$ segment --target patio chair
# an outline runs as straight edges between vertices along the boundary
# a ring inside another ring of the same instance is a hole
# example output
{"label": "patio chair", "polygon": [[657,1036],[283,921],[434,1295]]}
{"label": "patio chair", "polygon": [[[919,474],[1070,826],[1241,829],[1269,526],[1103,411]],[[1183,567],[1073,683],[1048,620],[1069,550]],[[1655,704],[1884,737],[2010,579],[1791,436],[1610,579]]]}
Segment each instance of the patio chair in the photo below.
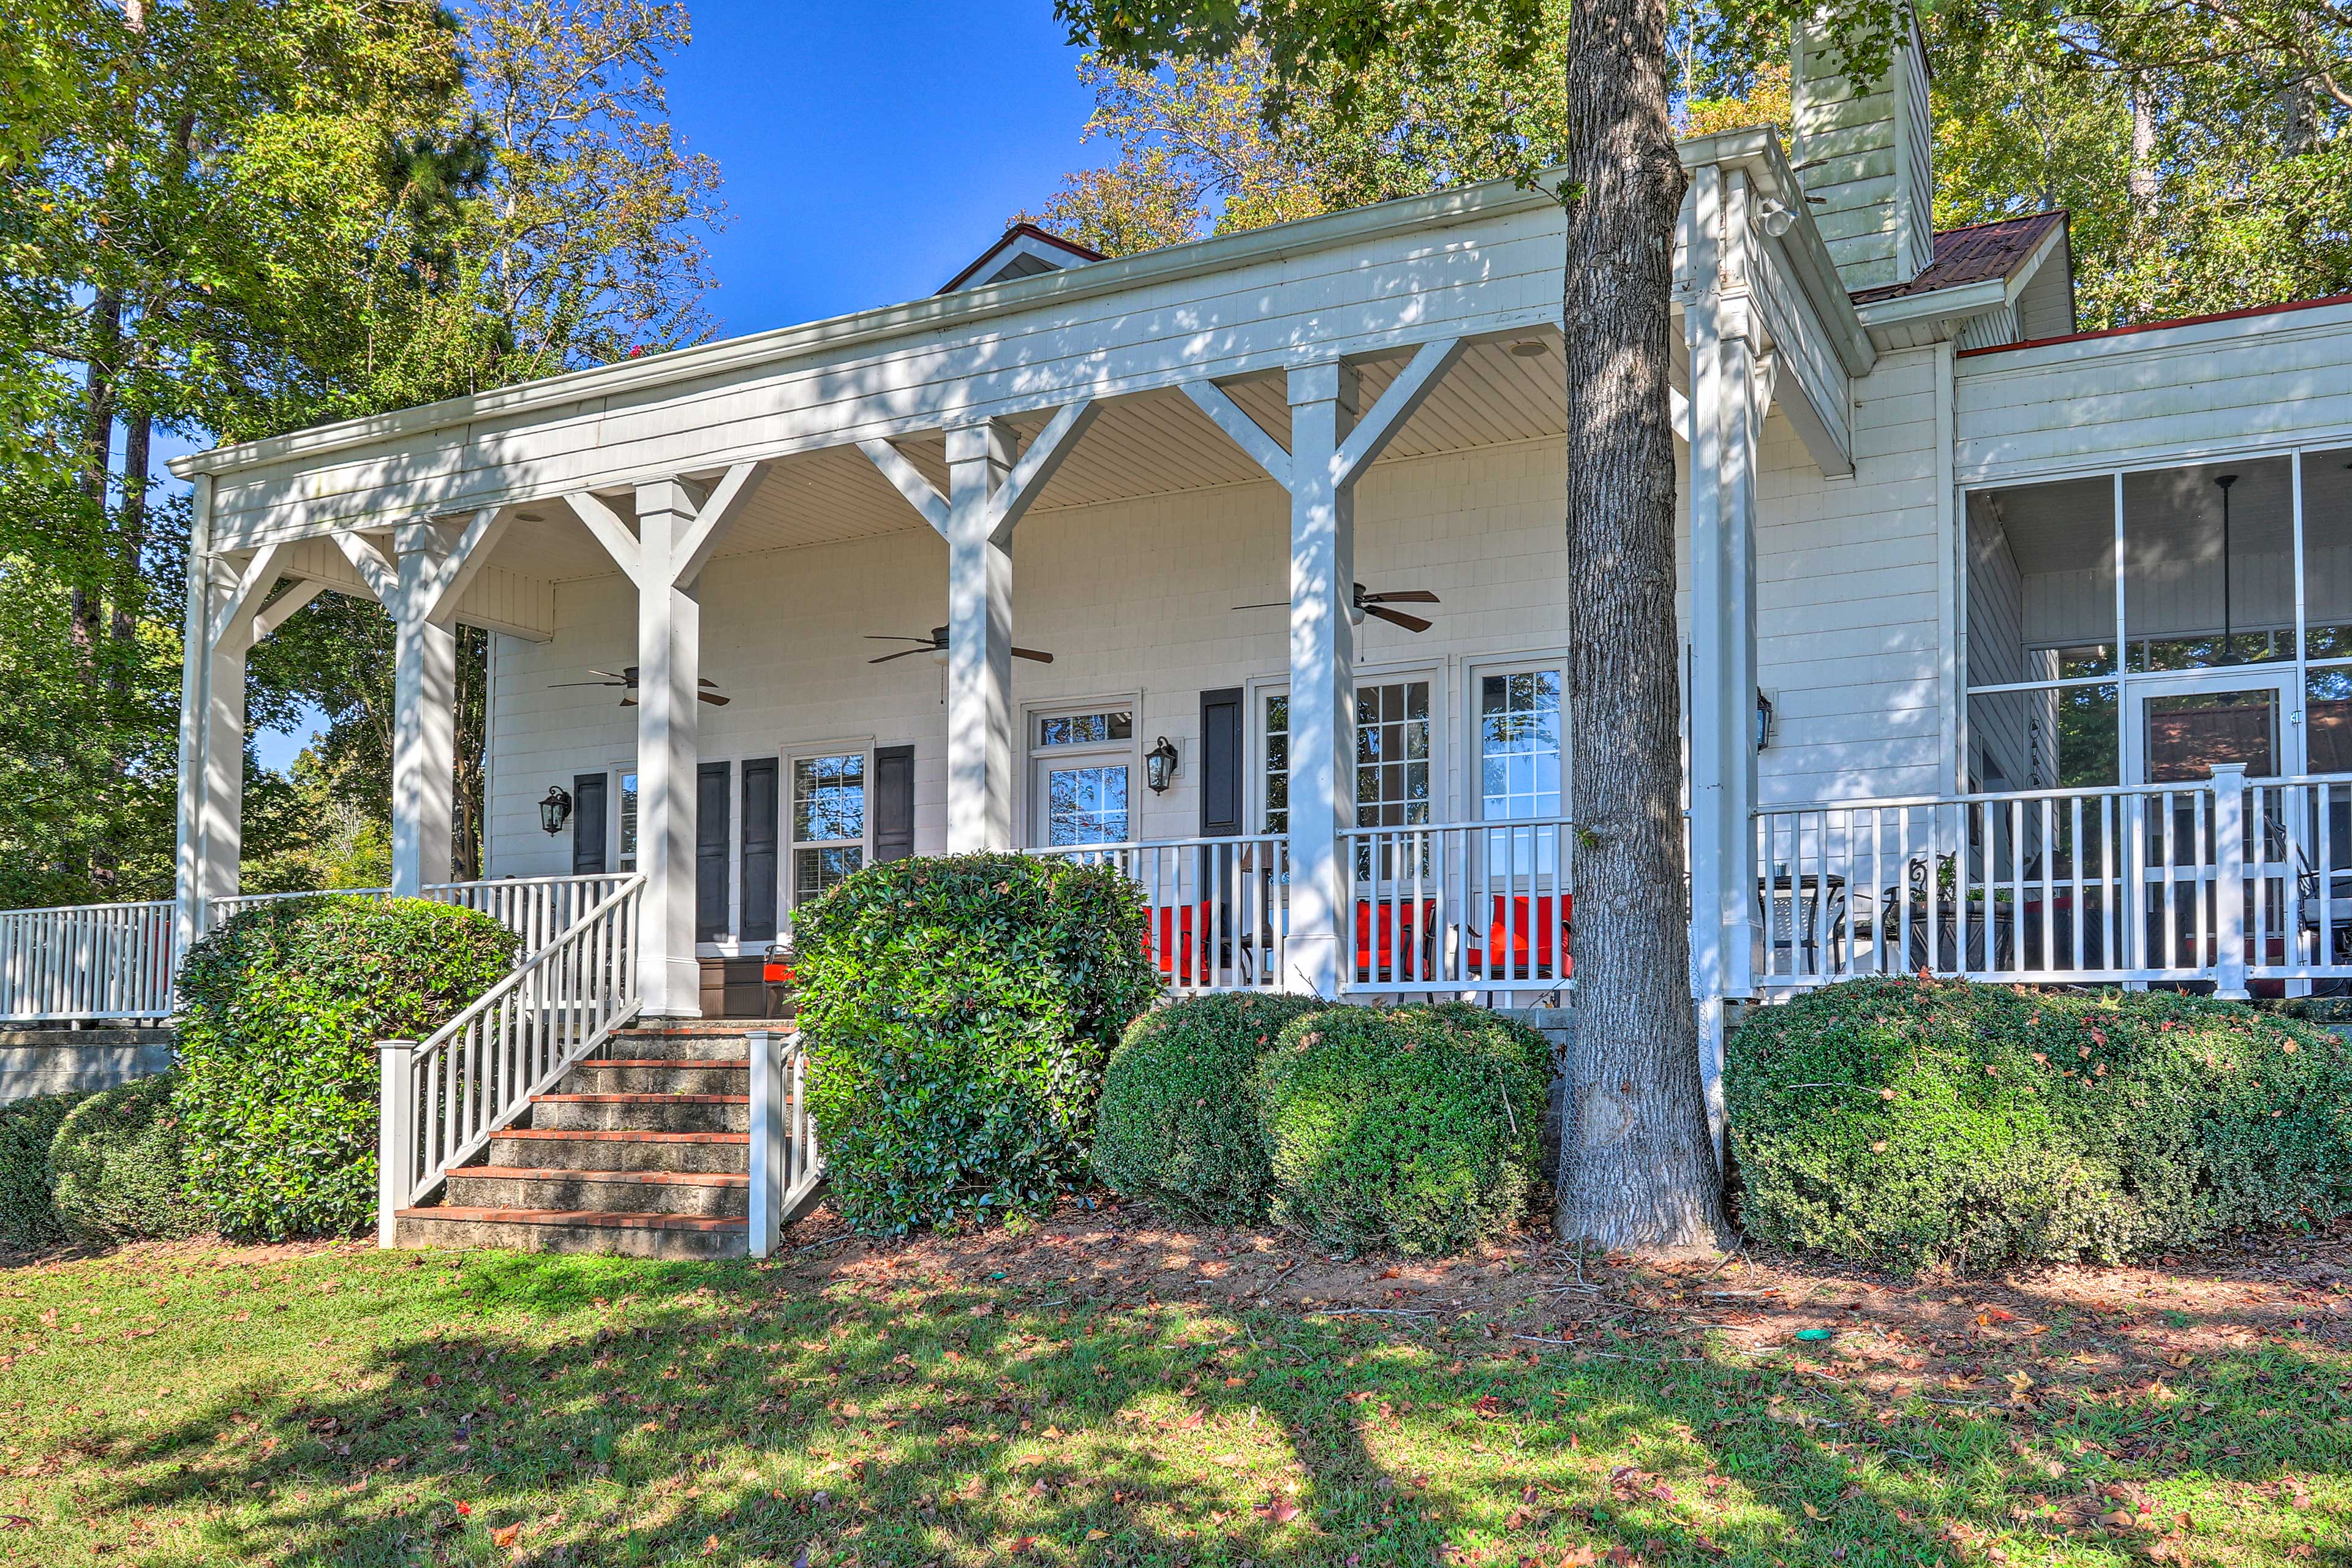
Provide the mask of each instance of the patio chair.
{"label": "patio chair", "polygon": [[1574,963],[1570,946],[1573,896],[1494,894],[1488,925],[1483,932],[1472,927],[1465,957],[1468,973],[1492,983],[1497,980],[1567,980],[1573,977]]}

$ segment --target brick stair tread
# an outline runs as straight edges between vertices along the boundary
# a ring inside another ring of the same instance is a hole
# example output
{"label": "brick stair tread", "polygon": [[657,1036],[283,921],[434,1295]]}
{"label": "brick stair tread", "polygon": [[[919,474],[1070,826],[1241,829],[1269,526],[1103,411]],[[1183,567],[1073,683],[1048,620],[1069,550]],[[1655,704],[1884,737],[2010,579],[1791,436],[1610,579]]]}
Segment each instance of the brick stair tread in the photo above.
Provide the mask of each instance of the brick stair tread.
{"label": "brick stair tread", "polygon": [[637,1172],[548,1167],[466,1166],[452,1169],[448,1173],[451,1178],[535,1180],[624,1183],[644,1184],[725,1187],[748,1187],[749,1175],[720,1173]]}
{"label": "brick stair tread", "polygon": [[492,1135],[496,1138],[727,1143],[749,1143],[749,1132],[678,1131],[596,1129],[531,1129],[509,1127]]}
{"label": "brick stair tread", "polygon": [[639,1092],[571,1093],[550,1093],[531,1096],[531,1103],[731,1104],[749,1104],[750,1096],[702,1093]]}
{"label": "brick stair tread", "polygon": [[748,1230],[748,1220],[648,1212],[573,1211],[447,1206],[402,1208],[394,1213],[397,1219],[559,1226],[617,1229],[658,1229],[719,1232]]}

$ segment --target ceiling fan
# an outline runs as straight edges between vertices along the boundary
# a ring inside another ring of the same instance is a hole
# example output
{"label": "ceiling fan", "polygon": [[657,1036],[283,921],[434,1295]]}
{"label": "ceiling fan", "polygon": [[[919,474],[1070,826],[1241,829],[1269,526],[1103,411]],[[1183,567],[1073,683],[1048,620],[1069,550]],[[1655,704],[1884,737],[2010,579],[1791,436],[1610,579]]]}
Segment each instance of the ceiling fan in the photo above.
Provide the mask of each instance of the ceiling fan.
{"label": "ceiling fan", "polygon": [[[1407,590],[1381,593],[1370,593],[1361,583],[1353,584],[1350,620],[1359,624],[1368,616],[1385,620],[1417,634],[1430,628],[1434,624],[1426,618],[1385,607],[1397,603],[1436,604],[1441,602],[1437,595],[1428,590]],[[1288,607],[1288,600],[1234,606],[1235,610]]]}
{"label": "ceiling fan", "polygon": [[[868,634],[864,640],[879,640],[912,643],[917,646],[870,659],[868,664],[878,664],[922,653],[945,655],[949,645],[949,627],[938,626],[931,629],[927,637]],[[1046,652],[1016,647],[1010,649],[1013,657],[1051,664],[1055,656]]]}
{"label": "ceiling fan", "polygon": [[[624,688],[625,693],[634,693],[639,686],[639,667],[631,664],[618,673],[592,669],[589,673],[603,678],[593,681],[556,683],[550,689],[582,687]],[[697,691],[698,700],[716,706],[725,706],[732,700],[711,689]],[[625,695],[619,706],[625,708],[638,705],[635,695]],[[698,683],[701,688],[714,688],[717,683],[704,677]]]}

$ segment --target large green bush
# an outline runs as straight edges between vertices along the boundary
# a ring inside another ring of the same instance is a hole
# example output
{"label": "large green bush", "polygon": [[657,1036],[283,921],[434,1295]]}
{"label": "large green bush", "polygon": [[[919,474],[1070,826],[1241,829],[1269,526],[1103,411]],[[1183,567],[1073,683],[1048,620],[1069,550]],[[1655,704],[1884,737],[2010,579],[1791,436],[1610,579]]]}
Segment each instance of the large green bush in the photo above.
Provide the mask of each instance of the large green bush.
{"label": "large green bush", "polygon": [[147,1239],[177,1239],[204,1229],[204,1214],[184,1196],[184,1128],[173,1104],[178,1074],[165,1073],[142,1079],[89,1097],[71,1110],[56,1133],[49,1154],[54,1205],[68,1240],[86,1245]]}
{"label": "large green bush", "polygon": [[36,1097],[0,1105],[0,1244],[25,1250],[58,1245],[67,1237],[53,1204],[48,1154],[58,1129],[75,1106],[89,1096],[79,1093]]}
{"label": "large green bush", "polygon": [[1449,1254],[1499,1233],[1521,1216],[1540,1177],[1540,1150],[1550,1068],[1549,1045],[1532,1029],[1478,1006],[1452,1003],[1390,1010],[1351,1006],[1332,1008],[1292,1022],[1261,1061],[1254,1083],[1275,1183],[1273,1215],[1326,1244],[1351,1251],[1382,1247],[1412,1255]]}
{"label": "large green bush", "polygon": [[2242,1005],[2169,993],[2032,993],[1965,983],[1888,979],[1851,982],[1758,1014],[1729,1045],[1726,1089],[1743,1184],[1740,1221],[1760,1238],[1891,1267],[1987,1269],[2025,1261],[2088,1258],[2198,1247],[2244,1228],[2324,1224],[2352,1208],[2352,1057],[2328,1030]]}
{"label": "large green bush", "polygon": [[1219,993],[1192,996],[1155,1008],[1134,1020],[1106,1068],[1092,1156],[1096,1175],[1123,1195],[1153,1199],[1214,1223],[1248,1224],[1265,1220],[1274,1180],[1255,1100],[1246,1089],[1265,1052],[1287,1026],[1328,1005],[1314,996]]}
{"label": "large green bush", "polygon": [[1158,980],[1145,951],[1143,915],[1137,889],[1114,869],[1005,853],[903,859],[865,868],[794,915],[800,1028],[811,1052],[810,1102],[826,1156],[833,1203],[863,1230],[897,1233],[956,1218],[1040,1208],[1081,1179],[1105,1059],[1129,1020],[1153,1000]]}
{"label": "large green bush", "polygon": [[383,1038],[425,1038],[510,970],[518,940],[488,915],[434,901],[326,895],[267,903],[241,911],[195,944],[183,968],[177,1024],[183,1078],[174,1101],[185,1125],[189,1192],[226,1235],[263,1238],[355,1232],[373,1223],[376,1181],[379,1069],[374,1045]]}

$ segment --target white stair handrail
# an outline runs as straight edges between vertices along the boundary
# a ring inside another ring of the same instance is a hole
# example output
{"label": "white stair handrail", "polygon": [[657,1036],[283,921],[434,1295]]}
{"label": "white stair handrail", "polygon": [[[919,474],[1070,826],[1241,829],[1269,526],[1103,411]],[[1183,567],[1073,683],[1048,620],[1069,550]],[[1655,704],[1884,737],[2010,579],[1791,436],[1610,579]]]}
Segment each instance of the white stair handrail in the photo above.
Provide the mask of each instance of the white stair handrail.
{"label": "white stair handrail", "polygon": [[786,1031],[754,1030],[747,1034],[750,1077],[749,1249],[754,1258],[773,1256],[783,1230],[806,1210],[825,1173],[807,1102],[808,1064],[804,1040],[797,1029]]}

